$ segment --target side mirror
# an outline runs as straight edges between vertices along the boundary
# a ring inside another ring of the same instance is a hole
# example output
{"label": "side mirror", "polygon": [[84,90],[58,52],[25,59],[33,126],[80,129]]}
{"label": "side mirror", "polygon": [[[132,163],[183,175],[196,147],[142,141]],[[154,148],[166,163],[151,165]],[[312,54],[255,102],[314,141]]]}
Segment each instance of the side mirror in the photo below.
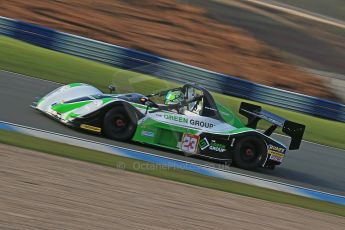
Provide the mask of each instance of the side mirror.
{"label": "side mirror", "polygon": [[116,89],[115,86],[111,85],[109,85],[108,88],[110,92],[108,93],[112,94]]}

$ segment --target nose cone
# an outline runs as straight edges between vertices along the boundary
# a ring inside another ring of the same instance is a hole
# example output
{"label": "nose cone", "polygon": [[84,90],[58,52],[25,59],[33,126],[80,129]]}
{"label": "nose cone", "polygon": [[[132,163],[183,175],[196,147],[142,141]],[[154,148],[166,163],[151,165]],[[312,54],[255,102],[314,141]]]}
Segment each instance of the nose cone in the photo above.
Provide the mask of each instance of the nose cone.
{"label": "nose cone", "polygon": [[51,92],[45,96],[40,100],[37,103],[36,108],[42,111],[47,112],[50,107],[55,104],[60,103],[82,97],[91,95],[102,94],[102,92],[96,88],[92,86],[86,84],[80,83],[75,83],[63,86],[62,86]]}

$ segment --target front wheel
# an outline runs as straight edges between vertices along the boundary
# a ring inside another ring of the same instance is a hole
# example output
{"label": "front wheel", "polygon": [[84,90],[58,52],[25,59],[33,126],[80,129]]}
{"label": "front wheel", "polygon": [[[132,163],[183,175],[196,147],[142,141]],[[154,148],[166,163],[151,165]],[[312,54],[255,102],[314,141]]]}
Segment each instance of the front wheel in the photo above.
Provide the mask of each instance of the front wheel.
{"label": "front wheel", "polygon": [[136,114],[133,109],[128,106],[124,105],[125,106],[117,106],[113,108],[106,113],[104,117],[103,124],[103,131],[106,136],[111,139],[121,141],[125,141],[130,140],[133,136],[136,130],[138,118]]}
{"label": "front wheel", "polygon": [[267,155],[267,151],[265,143],[261,138],[254,136],[250,136],[242,138],[241,138],[235,147],[232,158],[233,162],[234,165],[240,168],[246,169],[248,170],[252,170],[256,168],[261,165],[265,160]]}

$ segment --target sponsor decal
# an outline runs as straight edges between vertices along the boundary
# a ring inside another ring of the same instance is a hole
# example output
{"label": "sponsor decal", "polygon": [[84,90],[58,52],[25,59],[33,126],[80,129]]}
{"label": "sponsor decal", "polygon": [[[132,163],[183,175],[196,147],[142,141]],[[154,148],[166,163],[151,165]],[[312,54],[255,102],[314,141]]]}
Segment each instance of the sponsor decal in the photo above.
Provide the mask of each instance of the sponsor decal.
{"label": "sponsor decal", "polygon": [[190,122],[189,122],[192,126],[196,126],[204,128],[212,128],[214,125],[211,123],[203,121],[193,120],[195,119],[190,119]]}
{"label": "sponsor decal", "polygon": [[214,141],[213,139],[210,144],[206,137],[204,138],[200,141],[199,146],[201,150],[204,150],[208,148],[211,151],[221,152],[225,152],[226,150],[226,146],[223,144],[216,143],[215,139]]}
{"label": "sponsor decal", "polygon": [[216,141],[214,140],[212,140],[210,146],[209,145],[209,150],[218,152],[222,152],[221,153],[226,151],[226,146],[223,144],[216,143]]}
{"label": "sponsor decal", "polygon": [[279,157],[284,157],[285,155],[281,153],[276,152],[271,150],[268,150],[268,154],[269,154]]}
{"label": "sponsor decal", "polygon": [[177,122],[179,123],[188,124],[192,126],[196,126],[202,128],[212,128],[214,125],[215,124],[205,121],[193,119],[190,119],[186,117],[176,115],[172,114],[164,114],[164,119]]}
{"label": "sponsor decal", "polygon": [[195,154],[197,151],[197,149],[200,137],[198,135],[188,134],[184,134],[182,138],[181,149],[183,152],[188,153]]}
{"label": "sponsor decal", "polygon": [[283,161],[283,157],[275,156],[276,155],[271,155],[269,158],[269,159],[274,161],[281,162]]}
{"label": "sponsor decal", "polygon": [[202,139],[199,144],[201,150],[203,150],[210,146],[208,141],[206,137]]}
{"label": "sponsor decal", "polygon": [[85,124],[81,124],[80,127],[80,128],[96,132],[101,132],[101,128]]}
{"label": "sponsor decal", "polygon": [[164,114],[164,119],[174,121],[181,123],[185,123],[188,124],[188,118],[186,118],[184,117],[171,114]]}
{"label": "sponsor decal", "polygon": [[279,153],[283,153],[284,154],[286,149],[281,147],[279,147],[272,145],[268,145],[268,149]]}
{"label": "sponsor decal", "polygon": [[154,132],[148,131],[143,130],[141,133],[142,136],[151,137],[153,138],[155,136]]}
{"label": "sponsor decal", "polygon": [[284,148],[279,147],[272,145],[268,145],[268,154],[270,154],[270,155],[269,159],[280,162],[282,162],[283,158],[284,158],[286,149]]}

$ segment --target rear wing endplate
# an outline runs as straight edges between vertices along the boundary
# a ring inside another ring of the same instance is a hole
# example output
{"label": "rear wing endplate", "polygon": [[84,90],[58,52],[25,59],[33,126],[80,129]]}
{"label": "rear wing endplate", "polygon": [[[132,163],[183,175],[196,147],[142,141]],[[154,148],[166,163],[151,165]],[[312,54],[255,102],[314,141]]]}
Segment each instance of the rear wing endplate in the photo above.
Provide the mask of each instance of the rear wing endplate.
{"label": "rear wing endplate", "polygon": [[250,103],[242,102],[240,108],[239,113],[248,118],[248,122],[246,126],[250,128],[256,129],[258,121],[262,119],[269,122],[273,125],[267,129],[264,133],[265,135],[270,136],[274,131],[278,127],[282,127],[282,132],[291,137],[291,142],[289,148],[290,150],[294,150],[299,149],[303,136],[305,129],[305,125],[304,125],[287,120],[286,119],[262,109],[261,107]]}

